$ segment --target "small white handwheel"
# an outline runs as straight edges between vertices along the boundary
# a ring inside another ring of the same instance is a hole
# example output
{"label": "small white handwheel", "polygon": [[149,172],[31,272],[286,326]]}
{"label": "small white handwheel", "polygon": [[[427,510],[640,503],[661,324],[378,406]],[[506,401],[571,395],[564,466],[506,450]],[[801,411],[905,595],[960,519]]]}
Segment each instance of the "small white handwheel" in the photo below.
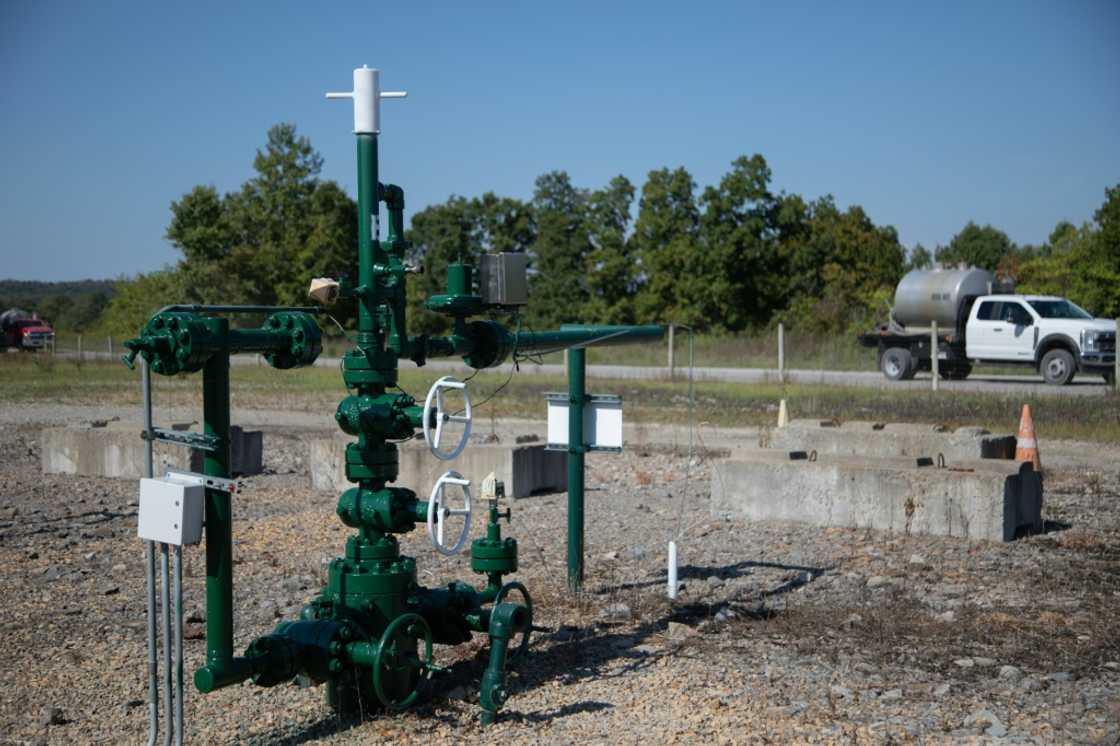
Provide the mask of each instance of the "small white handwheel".
{"label": "small white handwheel", "polygon": [[[471,504],[470,481],[454,470],[445,473],[437,481],[433,488],[428,505],[427,518],[427,531],[433,545],[440,553],[451,556],[458,553],[463,547],[469,535],[470,529],[472,508]],[[453,545],[449,546],[444,543],[444,521],[446,516],[462,516],[464,520],[463,528]],[[456,485],[461,488],[464,500],[463,507],[459,509],[453,509],[446,507],[445,489],[449,485]]]}
{"label": "small white handwheel", "polygon": [[[466,446],[471,431],[472,409],[466,383],[450,376],[445,376],[436,381],[428,391],[423,410],[423,431],[426,443],[434,456],[442,460],[451,460],[457,457]],[[445,421],[464,424],[464,430],[456,446],[450,451],[440,450],[440,442]],[[443,395],[444,390],[462,390],[464,402],[463,414],[448,414],[445,410]],[[435,406],[434,418],[432,412],[433,402]],[[433,418],[435,423],[434,432],[432,426]]]}

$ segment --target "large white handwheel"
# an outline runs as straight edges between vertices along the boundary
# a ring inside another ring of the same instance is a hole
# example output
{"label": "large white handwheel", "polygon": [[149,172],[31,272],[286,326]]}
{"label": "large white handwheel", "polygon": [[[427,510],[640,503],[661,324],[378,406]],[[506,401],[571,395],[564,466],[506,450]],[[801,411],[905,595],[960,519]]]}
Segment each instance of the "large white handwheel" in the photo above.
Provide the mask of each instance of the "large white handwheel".
{"label": "large white handwheel", "polygon": [[[466,446],[471,431],[472,409],[466,383],[450,376],[445,376],[436,381],[428,391],[423,410],[423,431],[426,443],[434,456],[442,460],[451,460],[457,457]],[[444,422],[456,422],[464,425],[463,433],[455,447],[449,451],[440,450],[440,443]],[[465,402],[462,414],[448,414],[444,408],[443,394],[444,390],[461,390]],[[433,418],[435,422],[434,433],[431,425]],[[432,415],[433,402],[435,406],[434,419]]]}
{"label": "large white handwheel", "polygon": [[[437,481],[433,488],[428,505],[427,518],[427,531],[433,546],[441,553],[449,556],[459,553],[469,536],[472,510],[470,488],[470,481],[454,470],[445,473]],[[453,545],[449,546],[444,543],[444,519],[448,516],[462,516],[464,520],[463,528]],[[461,487],[464,499],[463,508],[455,509],[446,507],[445,489],[448,485],[456,485]]]}

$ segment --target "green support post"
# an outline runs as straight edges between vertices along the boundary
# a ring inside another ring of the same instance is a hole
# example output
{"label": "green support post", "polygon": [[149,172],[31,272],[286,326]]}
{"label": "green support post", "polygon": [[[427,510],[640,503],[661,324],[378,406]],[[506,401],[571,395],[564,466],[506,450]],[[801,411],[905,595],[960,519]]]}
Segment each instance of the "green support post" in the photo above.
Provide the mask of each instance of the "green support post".
{"label": "green support post", "polygon": [[585,364],[586,350],[580,346],[568,349],[569,421],[567,472],[568,486],[568,538],[567,551],[568,583],[571,591],[577,592],[581,589],[584,573],[583,563],[584,515],[584,457],[586,449],[584,441],[583,415],[586,398],[585,375]]}

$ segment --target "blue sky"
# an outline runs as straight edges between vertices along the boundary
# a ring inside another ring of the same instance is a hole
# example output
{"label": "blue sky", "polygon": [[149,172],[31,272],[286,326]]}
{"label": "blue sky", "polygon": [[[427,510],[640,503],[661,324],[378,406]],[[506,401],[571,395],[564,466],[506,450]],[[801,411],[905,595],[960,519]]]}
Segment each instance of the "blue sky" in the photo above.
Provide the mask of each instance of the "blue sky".
{"label": "blue sky", "polygon": [[529,196],[536,175],[565,168],[579,186],[598,187],[620,172],[639,185],[651,168],[684,165],[700,186],[715,182],[739,154],[763,153],[774,172],[774,188],[814,197],[831,192],[841,205],[861,204],[877,223],[894,225],[906,245],[946,243],[969,219],[1003,228],[1016,242],[1041,242],[1058,220],[1086,221],[1103,200],[1104,187],[1120,183],[1120,2],[1079,0],[1065,2],[515,3],[110,3],[7,0],[0,4],[0,169],[0,277],[59,280],[149,272],[178,259],[163,237],[171,202],[198,183],[233,191],[251,174],[252,158],[272,123],[293,121],[325,157],[324,174],[355,194],[350,104],[323,100],[324,91],[348,90],[354,66],[380,67],[385,89],[408,89],[410,98],[383,104],[381,178],[405,187],[409,212],[456,194]]}

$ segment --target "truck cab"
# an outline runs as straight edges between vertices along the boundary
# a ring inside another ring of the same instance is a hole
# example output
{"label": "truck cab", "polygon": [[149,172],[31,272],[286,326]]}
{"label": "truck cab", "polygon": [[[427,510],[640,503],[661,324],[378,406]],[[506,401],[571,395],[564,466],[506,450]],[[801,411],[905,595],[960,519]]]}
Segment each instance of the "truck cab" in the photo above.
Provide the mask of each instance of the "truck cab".
{"label": "truck cab", "polygon": [[1048,383],[1059,385],[1069,383],[1077,372],[1094,373],[1109,378],[1115,364],[1116,344],[1116,325],[1114,321],[1094,319],[1092,315],[1067,299],[1054,296],[1005,294],[979,296],[972,304],[965,331],[965,353],[971,362],[1006,364],[1030,364],[1040,372]]}

